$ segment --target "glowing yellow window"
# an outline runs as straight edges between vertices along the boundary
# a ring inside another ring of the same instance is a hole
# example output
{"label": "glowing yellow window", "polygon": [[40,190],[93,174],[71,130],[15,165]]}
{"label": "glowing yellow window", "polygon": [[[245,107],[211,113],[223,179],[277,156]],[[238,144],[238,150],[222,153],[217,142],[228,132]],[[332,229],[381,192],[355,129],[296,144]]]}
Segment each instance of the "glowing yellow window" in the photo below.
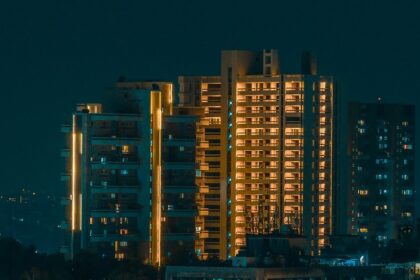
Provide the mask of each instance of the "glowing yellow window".
{"label": "glowing yellow window", "polygon": [[368,229],[363,227],[358,230],[363,233],[367,233],[368,231]]}
{"label": "glowing yellow window", "polygon": [[127,145],[123,145],[122,148],[122,153],[124,154],[128,154],[129,152],[129,146]]}
{"label": "glowing yellow window", "polygon": [[362,196],[364,196],[368,195],[368,190],[358,190],[358,194]]}

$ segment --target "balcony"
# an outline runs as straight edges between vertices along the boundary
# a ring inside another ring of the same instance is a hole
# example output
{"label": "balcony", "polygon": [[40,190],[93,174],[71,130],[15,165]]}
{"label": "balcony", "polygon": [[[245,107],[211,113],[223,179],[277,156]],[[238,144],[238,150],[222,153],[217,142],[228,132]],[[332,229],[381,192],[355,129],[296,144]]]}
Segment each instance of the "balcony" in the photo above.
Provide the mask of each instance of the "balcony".
{"label": "balcony", "polygon": [[202,171],[208,171],[209,169],[209,164],[207,163],[199,163],[198,166],[199,164],[198,168]]}
{"label": "balcony", "polygon": [[222,100],[202,100],[201,103],[202,106],[221,106]]}
{"label": "balcony", "polygon": [[277,99],[273,99],[253,98],[255,99],[247,100],[238,100],[237,103],[240,106],[271,106],[277,104],[279,104],[279,100]]}
{"label": "balcony", "polygon": [[275,147],[279,146],[279,143],[237,143],[236,146],[239,147]]}
{"label": "balcony", "polygon": [[277,125],[280,123],[277,121],[267,121],[263,120],[259,121],[260,120],[257,120],[253,121],[238,121],[235,123],[239,126],[240,125],[273,125],[273,124]]}
{"label": "balcony", "polygon": [[202,208],[197,212],[199,212],[199,216],[206,216],[210,215],[210,212],[208,208]]}
{"label": "balcony", "polygon": [[94,186],[90,187],[91,191],[92,194],[105,193],[117,193],[132,194],[136,193],[140,191],[140,185],[125,186],[109,185],[104,186],[102,185],[92,185]]}
{"label": "balcony", "polygon": [[248,117],[255,116],[278,116],[279,112],[279,110],[238,110],[237,112],[237,116],[241,117],[250,116]]}
{"label": "balcony", "polygon": [[252,166],[242,165],[237,165],[236,167],[238,172],[251,172],[259,170],[263,170],[278,171],[276,170],[280,167],[278,166],[272,166],[256,165]]}
{"label": "balcony", "polygon": [[210,238],[209,237],[209,231],[200,231],[198,235],[200,239]]}
{"label": "balcony", "polygon": [[92,145],[108,145],[117,144],[121,145],[128,144],[141,144],[139,143],[141,139],[139,135],[134,135],[130,137],[124,136],[110,135],[108,136],[95,136],[91,137],[91,141]]}
{"label": "balcony", "polygon": [[123,234],[108,234],[104,233],[106,234],[94,234],[90,236],[90,241],[93,242],[103,242],[122,241],[135,241],[139,239],[140,238],[140,234],[136,233],[130,234],[121,235]]}
{"label": "balcony", "polygon": [[209,193],[209,187],[207,186],[200,186],[199,191],[199,193],[205,193],[203,194],[208,193]]}
{"label": "balcony", "polygon": [[209,142],[207,141],[201,141],[200,143],[199,141],[198,148],[205,149],[209,148]]}
{"label": "balcony", "polygon": [[91,212],[91,216],[95,218],[99,218],[104,217],[108,218],[125,217],[137,217],[141,214],[141,210],[139,209],[133,210],[135,209],[130,210],[126,209],[117,211],[112,209],[92,209]]}
{"label": "balcony", "polygon": [[172,185],[167,185],[163,187],[164,194],[165,193],[169,194],[190,193],[196,193],[197,191],[197,187],[195,186],[190,186],[182,185],[178,186]]}
{"label": "balcony", "polygon": [[190,218],[196,217],[197,211],[194,209],[174,209],[172,210],[165,210],[163,214],[165,216],[169,218],[188,217],[192,217]]}
{"label": "balcony", "polygon": [[90,163],[91,163],[92,170],[93,169],[118,169],[122,168],[127,169],[137,169],[140,164],[140,163],[137,157],[127,157],[121,156],[123,157],[109,156],[101,156],[99,155],[98,157],[94,157]]}
{"label": "balcony", "polygon": [[141,213],[142,206],[138,204],[125,204],[121,206],[123,207],[118,208],[103,206],[94,207],[90,210],[91,214],[91,216],[95,218],[99,217],[110,217],[108,218],[117,217],[136,217],[140,215]]}
{"label": "balcony", "polygon": [[261,132],[255,131],[253,132],[238,132],[236,136],[237,139],[277,139],[279,136],[280,135],[276,132]]}
{"label": "balcony", "polygon": [[254,95],[259,94],[257,95],[266,94],[274,94],[278,93],[280,89],[278,88],[258,88],[254,87],[256,88],[238,88],[237,91],[238,95]]}
{"label": "balcony", "polygon": [[164,232],[164,239],[168,241],[194,241],[195,239],[195,234],[191,233],[172,233]]}
{"label": "balcony", "polygon": [[273,160],[278,159],[279,155],[280,155],[279,153],[275,154],[268,154],[261,153],[257,154],[238,154],[237,153],[236,158],[240,158],[240,159],[245,161],[250,160],[248,161],[257,160],[262,160],[266,159],[269,160]]}

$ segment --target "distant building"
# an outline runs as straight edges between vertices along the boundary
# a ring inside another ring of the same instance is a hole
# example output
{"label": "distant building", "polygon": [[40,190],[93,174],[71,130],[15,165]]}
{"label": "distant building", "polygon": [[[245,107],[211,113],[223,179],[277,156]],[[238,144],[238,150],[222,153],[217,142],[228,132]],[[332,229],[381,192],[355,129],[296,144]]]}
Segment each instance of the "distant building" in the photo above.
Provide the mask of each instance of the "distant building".
{"label": "distant building", "polygon": [[203,112],[200,117],[203,146],[207,146],[200,171],[198,209],[196,224],[198,235],[196,246],[197,254],[203,259],[212,258],[229,259],[237,254],[246,241],[245,234],[267,234],[279,229],[281,225],[291,226],[296,232],[307,237],[313,254],[317,254],[324,245],[326,236],[332,233],[336,218],[334,206],[337,185],[336,178],[336,93],[333,77],[317,75],[315,59],[307,53],[303,57],[301,74],[284,74],[280,72],[277,50],[265,50],[260,52],[242,51],[223,51],[221,58],[221,71],[219,76],[179,77],[179,106],[203,108]]}
{"label": "distant building", "polygon": [[[172,115],[172,84],[161,82],[121,82],[108,91],[104,104],[80,104],[73,116],[72,125],[62,127],[67,136],[67,160],[66,173],[62,177],[68,186],[70,202],[69,207],[69,217],[71,233],[71,254],[73,255],[81,249],[87,249],[106,257],[121,259],[134,259],[147,263],[157,264],[161,262],[162,214],[162,168],[169,169],[168,163],[163,167],[162,150],[164,146],[162,132],[165,116]],[[192,185],[184,186],[174,184],[174,186],[190,188],[189,192],[193,192]],[[189,234],[192,230],[186,225],[185,229]],[[167,181],[166,191],[172,185]],[[182,130],[188,135],[188,130]]]}
{"label": "distant building", "polygon": [[348,194],[351,200],[348,211],[351,218],[351,233],[361,235],[370,240],[375,239],[380,242],[386,242],[392,239],[398,239],[411,236],[415,228],[415,171],[414,166],[415,146],[415,109],[413,105],[386,104],[380,103],[351,103],[349,107],[348,155],[350,159],[349,174],[350,180]]}

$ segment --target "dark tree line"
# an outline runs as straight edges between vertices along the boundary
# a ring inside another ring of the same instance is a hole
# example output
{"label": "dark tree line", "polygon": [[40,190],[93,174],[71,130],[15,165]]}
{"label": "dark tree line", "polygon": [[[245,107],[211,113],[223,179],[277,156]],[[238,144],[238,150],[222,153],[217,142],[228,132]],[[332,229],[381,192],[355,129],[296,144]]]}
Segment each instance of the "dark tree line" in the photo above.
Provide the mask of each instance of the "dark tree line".
{"label": "dark tree line", "polygon": [[62,254],[49,254],[51,255],[37,253],[36,248],[32,246],[24,246],[12,238],[2,238],[0,241],[0,280],[50,280],[56,279],[69,280],[73,279],[88,280],[144,280],[159,279],[158,271],[153,267],[140,264],[141,263],[126,261],[120,261],[105,259],[91,253],[84,251],[80,253],[72,260],[66,260]]}

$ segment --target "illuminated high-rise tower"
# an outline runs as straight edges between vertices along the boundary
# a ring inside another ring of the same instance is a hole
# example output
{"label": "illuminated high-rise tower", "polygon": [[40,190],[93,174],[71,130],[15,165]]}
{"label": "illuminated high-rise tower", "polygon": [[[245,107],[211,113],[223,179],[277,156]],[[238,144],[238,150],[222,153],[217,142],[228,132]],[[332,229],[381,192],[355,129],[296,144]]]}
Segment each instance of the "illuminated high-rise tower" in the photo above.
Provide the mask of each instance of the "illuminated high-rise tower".
{"label": "illuminated high-rise tower", "polygon": [[309,238],[313,254],[317,254],[324,245],[326,236],[331,233],[334,222],[333,199],[336,173],[335,162],[336,141],[335,136],[335,117],[336,113],[334,83],[332,77],[317,75],[315,60],[306,53],[302,62],[302,74],[282,74],[279,70],[278,56],[276,50],[265,50],[261,53],[246,51],[222,51],[220,76],[180,77],[180,106],[202,108],[204,112],[200,115],[202,144],[208,146],[200,160],[205,162],[197,172],[199,177],[198,214],[196,221],[197,236],[196,251],[201,258],[217,257],[227,259],[237,254],[240,247],[245,245],[246,233],[261,234],[274,232],[282,226],[287,226]]}

